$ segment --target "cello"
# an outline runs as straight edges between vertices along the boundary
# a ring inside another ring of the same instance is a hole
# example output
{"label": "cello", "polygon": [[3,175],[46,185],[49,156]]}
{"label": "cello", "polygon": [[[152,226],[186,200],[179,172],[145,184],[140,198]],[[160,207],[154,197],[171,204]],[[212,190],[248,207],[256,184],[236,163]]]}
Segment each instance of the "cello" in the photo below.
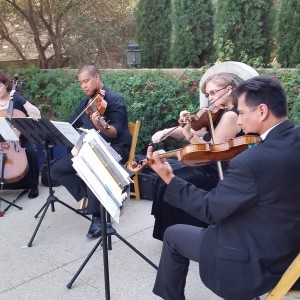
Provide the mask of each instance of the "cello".
{"label": "cello", "polygon": [[[29,167],[27,158],[25,148],[22,148],[19,141],[6,141],[0,143],[0,176],[1,192],[4,184],[8,184],[18,182],[26,176]],[[9,100],[9,105],[8,109],[4,109],[0,110],[0,117],[5,118],[26,118],[26,115],[22,111],[12,108],[13,90]],[[19,137],[20,133],[15,129],[13,129],[17,136]],[[4,213],[0,211],[0,216],[3,216]]]}
{"label": "cello", "polygon": [[[0,143],[0,166],[1,170],[0,174],[1,182],[8,183],[14,183],[19,181],[24,178],[27,173],[28,169],[28,164],[27,157],[25,152],[25,148],[21,148],[19,141],[7,141]],[[14,109],[12,117],[19,118],[26,118],[26,115],[22,112],[18,110]],[[0,110],[0,117],[6,118],[7,112],[6,110]],[[14,130],[18,137],[20,134],[15,128]]]}

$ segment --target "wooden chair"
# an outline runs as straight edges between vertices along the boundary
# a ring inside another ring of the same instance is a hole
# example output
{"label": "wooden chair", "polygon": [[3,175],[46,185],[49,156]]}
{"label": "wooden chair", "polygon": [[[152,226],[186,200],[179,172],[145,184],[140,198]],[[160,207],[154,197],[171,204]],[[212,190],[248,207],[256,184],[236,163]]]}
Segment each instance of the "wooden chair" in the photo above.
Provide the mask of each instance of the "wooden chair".
{"label": "wooden chair", "polygon": [[[127,167],[129,163],[130,162],[135,160],[135,152],[139,133],[141,122],[139,121],[134,122],[136,123],[128,122],[128,126],[130,133],[132,136],[132,142],[130,150],[129,155],[128,161],[126,162],[124,166]],[[141,200],[140,195],[138,179],[138,175],[139,174],[135,173],[133,178],[134,192],[130,192],[130,195],[133,195],[136,199],[137,200]],[[81,200],[80,205],[80,209],[84,209],[86,207],[88,199],[85,197]]]}
{"label": "wooden chair", "polygon": [[[139,120],[134,123],[130,122],[129,121],[128,126],[131,136],[132,134],[132,142],[131,146],[128,160],[125,164],[125,167],[127,167],[129,163],[135,160],[135,154],[137,142],[141,124],[141,123]],[[130,195],[134,196],[136,199],[136,200],[140,200],[141,199],[140,194],[138,178],[138,174],[136,173],[134,173],[133,182],[134,188],[134,192],[132,191],[131,190]]]}
{"label": "wooden chair", "polygon": [[266,300],[282,300],[285,295],[299,299],[300,293],[299,291],[291,290],[292,287],[296,282],[300,276],[300,254],[298,254],[298,255],[294,260],[289,267],[285,272],[273,290],[269,293],[265,299]]}

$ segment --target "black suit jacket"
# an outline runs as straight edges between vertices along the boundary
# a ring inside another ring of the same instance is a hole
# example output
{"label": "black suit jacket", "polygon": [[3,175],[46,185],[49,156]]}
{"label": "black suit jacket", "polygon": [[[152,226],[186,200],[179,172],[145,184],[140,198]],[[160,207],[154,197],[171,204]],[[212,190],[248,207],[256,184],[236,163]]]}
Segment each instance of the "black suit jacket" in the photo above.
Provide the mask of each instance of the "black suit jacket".
{"label": "black suit jacket", "polygon": [[232,159],[222,181],[212,191],[207,192],[192,185],[176,177],[169,183],[165,197],[165,201],[212,225],[206,228],[202,246],[199,250],[199,265],[201,278],[205,285],[218,295],[224,298],[232,300],[250,299],[256,296],[261,295],[272,289],[300,250],[300,127],[294,125],[288,120],[283,122],[271,130],[263,143],[245,151]]}

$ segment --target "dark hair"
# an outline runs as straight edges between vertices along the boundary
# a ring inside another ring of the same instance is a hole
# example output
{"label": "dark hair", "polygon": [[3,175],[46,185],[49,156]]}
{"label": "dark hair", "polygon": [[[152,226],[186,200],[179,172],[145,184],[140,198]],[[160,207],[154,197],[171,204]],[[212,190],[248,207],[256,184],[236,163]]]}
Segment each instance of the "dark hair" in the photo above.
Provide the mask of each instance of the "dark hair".
{"label": "dark hair", "polygon": [[78,74],[82,73],[84,71],[88,71],[89,75],[93,76],[97,74],[101,75],[100,74],[100,71],[96,65],[92,64],[86,64],[84,65],[79,69]]}
{"label": "dark hair", "polygon": [[288,113],[288,107],[286,94],[284,90],[279,81],[271,77],[265,76],[257,76],[247,80],[243,82],[238,86],[234,92],[235,96],[238,99],[243,93],[245,96],[245,104],[249,107],[255,108],[260,104],[264,103],[277,118],[286,117]]}
{"label": "dark hair", "polygon": [[3,72],[0,72],[0,82],[2,82],[6,87],[6,89],[8,93],[11,92],[12,88],[12,83],[8,78]]}

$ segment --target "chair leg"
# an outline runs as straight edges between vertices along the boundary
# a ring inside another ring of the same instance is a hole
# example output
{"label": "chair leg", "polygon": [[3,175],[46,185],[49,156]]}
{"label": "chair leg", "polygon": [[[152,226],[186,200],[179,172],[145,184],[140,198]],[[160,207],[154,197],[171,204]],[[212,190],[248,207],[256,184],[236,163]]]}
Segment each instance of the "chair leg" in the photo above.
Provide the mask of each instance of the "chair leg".
{"label": "chair leg", "polygon": [[140,195],[139,184],[138,180],[138,176],[136,173],[133,178],[134,184],[135,196],[136,200],[140,200],[141,199]]}
{"label": "chair leg", "polygon": [[300,254],[298,254],[298,255],[294,260],[287,270],[285,272],[280,280],[275,287],[268,295],[265,300],[281,300],[284,296],[290,289],[293,286],[300,276]]}
{"label": "chair leg", "polygon": [[80,203],[80,209],[85,209],[87,205],[87,201],[88,201],[87,197],[86,197],[82,198],[82,199]]}

